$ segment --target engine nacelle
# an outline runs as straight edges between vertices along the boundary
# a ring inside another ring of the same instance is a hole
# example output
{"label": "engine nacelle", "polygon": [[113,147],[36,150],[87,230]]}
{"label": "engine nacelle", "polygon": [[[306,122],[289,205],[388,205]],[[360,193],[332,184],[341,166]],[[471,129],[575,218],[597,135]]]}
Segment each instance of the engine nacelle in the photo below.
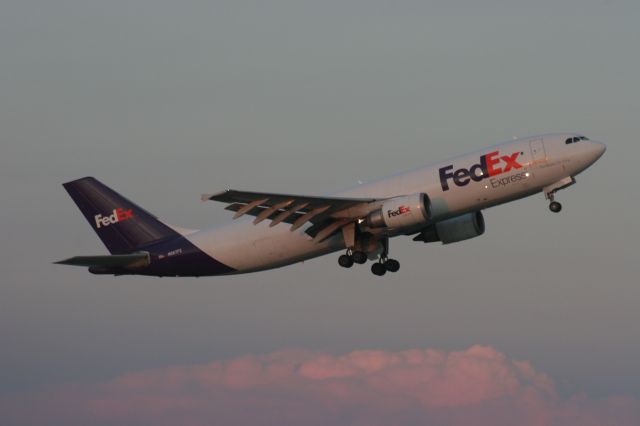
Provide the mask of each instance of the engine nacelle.
{"label": "engine nacelle", "polygon": [[410,195],[397,197],[385,201],[380,209],[372,212],[368,215],[366,221],[368,225],[374,228],[386,227],[389,228],[405,228],[428,223],[427,197],[422,192]]}
{"label": "engine nacelle", "polygon": [[421,232],[414,240],[418,241],[431,242],[440,241],[444,244],[448,244],[465,240],[479,236],[483,234],[485,230],[485,223],[482,213],[478,211],[451,218],[437,223],[428,227]]}

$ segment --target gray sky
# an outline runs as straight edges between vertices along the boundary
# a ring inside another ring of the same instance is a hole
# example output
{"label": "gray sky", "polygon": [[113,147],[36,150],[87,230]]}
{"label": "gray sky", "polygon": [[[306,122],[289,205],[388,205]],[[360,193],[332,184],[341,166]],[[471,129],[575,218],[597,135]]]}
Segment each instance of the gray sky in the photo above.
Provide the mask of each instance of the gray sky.
{"label": "gray sky", "polygon": [[[298,347],[338,354],[357,349],[397,350],[427,347],[455,350],[478,344],[491,345],[511,358],[527,360],[554,379],[561,392],[604,396],[623,393],[640,397],[640,297],[638,251],[640,96],[640,3],[631,0],[505,1],[149,1],[9,1],[0,4],[0,268],[0,391],[10,393],[58,383],[100,381],[128,372]],[[214,225],[232,219],[221,205],[199,202],[199,194],[227,188],[319,194],[519,136],[555,131],[577,131],[609,144],[607,154],[571,188],[558,194],[565,208],[560,216],[549,213],[542,195],[486,211],[487,233],[479,239],[446,247],[413,243],[409,238],[392,240],[393,256],[402,261],[402,272],[377,281],[366,268],[339,269],[334,255],[279,270],[244,276],[183,279],[91,276],[84,270],[50,264],[71,255],[106,253],[60,183],[91,174],[171,223],[191,227]]]}

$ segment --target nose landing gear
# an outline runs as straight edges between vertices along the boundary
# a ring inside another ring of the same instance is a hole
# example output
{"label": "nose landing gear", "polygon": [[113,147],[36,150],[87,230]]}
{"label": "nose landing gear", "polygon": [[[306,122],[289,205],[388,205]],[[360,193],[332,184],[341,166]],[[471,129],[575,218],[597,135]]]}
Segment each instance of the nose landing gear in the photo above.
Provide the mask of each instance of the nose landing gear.
{"label": "nose landing gear", "polygon": [[550,192],[545,194],[546,198],[550,200],[549,208],[551,212],[558,213],[562,210],[562,204],[554,200],[554,192]]}
{"label": "nose landing gear", "polygon": [[562,210],[562,204],[554,200],[554,192],[545,193],[545,197],[549,200],[550,200],[549,208],[551,212],[558,213]]}
{"label": "nose landing gear", "polygon": [[558,213],[562,210],[562,205],[558,202],[554,200],[554,194],[558,191],[567,187],[575,183],[576,182],[573,177],[569,176],[562,179],[550,185],[543,188],[543,191],[546,199],[550,200],[549,208],[551,212]]}
{"label": "nose landing gear", "polygon": [[556,201],[552,201],[549,205],[550,212],[551,211],[555,213],[559,213],[562,209],[562,204]]}

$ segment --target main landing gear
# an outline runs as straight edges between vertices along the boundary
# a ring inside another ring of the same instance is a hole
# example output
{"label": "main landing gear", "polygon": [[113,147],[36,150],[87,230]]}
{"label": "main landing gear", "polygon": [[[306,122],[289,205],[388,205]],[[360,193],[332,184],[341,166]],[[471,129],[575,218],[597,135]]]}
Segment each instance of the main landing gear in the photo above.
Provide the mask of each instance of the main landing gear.
{"label": "main landing gear", "polygon": [[361,251],[353,251],[350,249],[348,249],[346,254],[341,255],[338,260],[339,265],[343,267],[348,268],[352,267],[354,263],[360,264],[364,264],[368,259],[367,254]]}
{"label": "main landing gear", "polygon": [[343,254],[338,258],[338,262],[340,266],[346,268],[350,268],[353,266],[354,262],[353,257],[347,254]]}
{"label": "main landing gear", "polygon": [[400,268],[400,264],[397,260],[393,259],[388,259],[381,257],[379,261],[372,264],[371,270],[373,274],[379,276],[383,276],[387,272],[397,272]]}
{"label": "main landing gear", "polygon": [[339,256],[338,262],[341,267],[347,268],[351,268],[355,263],[360,264],[366,263],[368,259],[368,254],[375,253],[380,253],[379,260],[371,265],[371,269],[372,273],[378,276],[384,275],[387,271],[392,272],[396,272],[400,269],[400,264],[397,260],[388,258],[389,246],[388,237],[380,238],[376,238],[371,235],[362,235],[358,239],[355,224],[343,226],[342,230],[344,241],[347,248],[346,253]]}
{"label": "main landing gear", "polygon": [[[400,264],[398,260],[386,258],[388,257],[384,254],[380,256],[379,261],[372,263],[371,270],[374,275],[381,276],[385,275],[386,272],[397,272],[400,268]],[[368,259],[367,254],[361,251],[353,251],[349,249],[346,254],[341,255],[338,259],[339,265],[345,268],[350,268],[355,264],[353,263],[364,264]]]}

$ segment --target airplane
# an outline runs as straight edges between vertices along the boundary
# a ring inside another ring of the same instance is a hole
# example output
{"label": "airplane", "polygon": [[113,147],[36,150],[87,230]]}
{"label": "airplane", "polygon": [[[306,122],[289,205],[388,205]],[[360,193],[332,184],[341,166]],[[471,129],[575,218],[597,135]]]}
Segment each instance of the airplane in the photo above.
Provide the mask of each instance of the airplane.
{"label": "airplane", "polygon": [[345,251],[338,258],[339,265],[346,268],[372,261],[371,272],[377,276],[399,271],[400,263],[389,257],[389,238],[406,234],[419,242],[449,244],[480,236],[486,231],[482,210],[542,192],[552,212],[559,213],[562,207],[555,199],[556,192],[576,183],[575,177],[604,155],[606,145],[575,133],[558,133],[515,139],[439,163],[425,166],[366,183],[326,196],[314,196],[229,190],[202,196],[202,200],[223,202],[236,220],[224,226],[201,230],[181,228],[164,222],[92,177],[87,177],[65,183],[64,187],[111,254],[95,256],[76,256],[55,263],[86,267],[93,274],[193,277],[249,273],[281,267],[338,251]]}

